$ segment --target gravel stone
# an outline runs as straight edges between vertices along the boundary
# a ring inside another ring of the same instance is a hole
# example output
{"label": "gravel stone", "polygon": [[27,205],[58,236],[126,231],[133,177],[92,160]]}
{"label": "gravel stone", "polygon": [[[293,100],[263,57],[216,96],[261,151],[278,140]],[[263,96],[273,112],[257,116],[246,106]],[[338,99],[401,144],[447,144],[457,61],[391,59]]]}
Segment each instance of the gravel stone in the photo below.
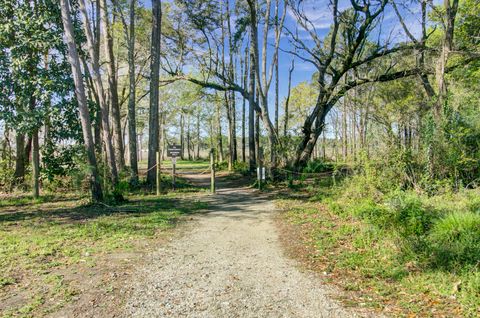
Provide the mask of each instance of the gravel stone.
{"label": "gravel stone", "polygon": [[344,308],[331,298],[337,292],[329,286],[322,283],[318,277],[309,271],[300,270],[298,264],[283,254],[274,222],[275,208],[273,202],[266,197],[255,193],[249,189],[224,189],[215,195],[205,196],[202,200],[209,201],[209,211],[195,215],[188,225],[185,234],[147,256],[145,267],[138,269],[133,284],[133,291],[126,304],[124,317],[307,317],[318,318],[327,317],[356,317],[365,315]]}

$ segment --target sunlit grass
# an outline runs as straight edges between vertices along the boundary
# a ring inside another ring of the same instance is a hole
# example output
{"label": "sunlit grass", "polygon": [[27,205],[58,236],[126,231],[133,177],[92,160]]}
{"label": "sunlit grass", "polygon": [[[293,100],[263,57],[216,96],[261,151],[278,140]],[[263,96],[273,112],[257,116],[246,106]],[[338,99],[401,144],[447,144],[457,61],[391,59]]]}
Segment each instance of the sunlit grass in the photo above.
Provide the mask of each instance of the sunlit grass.
{"label": "sunlit grass", "polygon": [[[193,161],[176,159],[176,169],[180,171],[188,171],[205,170],[209,168],[211,163],[207,160],[197,160]],[[165,169],[171,169],[172,167],[172,163],[171,159],[167,159],[169,160],[163,160],[161,163],[162,170]],[[140,162],[139,163],[139,169],[147,169],[147,161],[142,161]]]}
{"label": "sunlit grass", "polygon": [[20,303],[16,308],[9,308],[0,313],[1,317],[20,316],[40,316],[53,309],[45,305],[48,299],[56,299],[56,306],[60,306],[69,301],[76,292],[62,277],[55,274],[55,269],[67,269],[79,263],[95,266],[97,259],[106,253],[128,250],[135,246],[136,242],[152,239],[175,226],[182,215],[195,212],[206,207],[205,204],[189,196],[188,200],[183,198],[187,195],[177,194],[169,194],[160,198],[153,196],[132,196],[127,203],[111,207],[100,205],[84,205],[82,200],[75,199],[63,201],[47,200],[49,203],[39,203],[26,199],[12,200],[4,203],[0,213],[0,298],[8,297],[9,293],[21,293],[27,291],[31,294],[27,303]]}
{"label": "sunlit grass", "polygon": [[[342,200],[343,188],[313,189],[309,190],[311,201],[287,197],[277,201],[277,205],[285,211],[283,218],[301,230],[303,243],[310,248],[307,257],[317,270],[327,273],[326,279],[341,286],[350,293],[345,299],[345,303],[355,306],[366,306],[382,309],[395,316],[406,316],[410,315],[430,317],[433,311],[439,316],[460,317],[478,317],[480,308],[480,277],[478,265],[460,264],[453,268],[444,268],[436,266],[434,255],[430,253],[424,256],[408,253],[400,233],[391,227],[384,227],[382,222],[370,222],[363,212],[366,207],[360,199],[348,200],[348,208]],[[442,212],[450,212],[455,210],[478,211],[478,191],[473,190],[446,196],[433,197],[425,199],[426,203]]]}

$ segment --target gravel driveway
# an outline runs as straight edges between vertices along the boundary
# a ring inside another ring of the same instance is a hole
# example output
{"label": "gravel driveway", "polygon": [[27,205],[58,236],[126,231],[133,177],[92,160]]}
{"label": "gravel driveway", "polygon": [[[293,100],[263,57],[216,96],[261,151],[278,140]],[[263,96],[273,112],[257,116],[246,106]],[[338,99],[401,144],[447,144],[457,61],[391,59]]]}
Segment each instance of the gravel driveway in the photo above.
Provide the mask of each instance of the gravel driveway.
{"label": "gravel driveway", "polygon": [[313,317],[356,317],[354,313],[343,308],[328,296],[335,293],[311,273],[299,270],[294,261],[283,255],[274,223],[274,206],[271,201],[249,189],[226,189],[213,196],[206,196],[202,199],[209,202],[210,210],[203,214],[196,215],[185,234],[148,256],[145,267],[138,269],[137,280],[133,283],[131,297],[127,302],[125,310],[125,317]]}

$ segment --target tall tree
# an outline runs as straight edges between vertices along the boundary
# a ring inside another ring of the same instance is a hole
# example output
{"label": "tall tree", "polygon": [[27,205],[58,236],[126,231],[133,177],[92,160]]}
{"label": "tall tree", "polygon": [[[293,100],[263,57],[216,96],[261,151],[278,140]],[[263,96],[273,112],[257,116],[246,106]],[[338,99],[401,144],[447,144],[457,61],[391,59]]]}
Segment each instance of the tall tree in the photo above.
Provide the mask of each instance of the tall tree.
{"label": "tall tree", "polygon": [[74,35],[74,32],[68,0],[60,0],[62,20],[65,34],[65,39],[68,49],[68,57],[75,85],[75,92],[77,99],[80,118],[87,157],[89,165],[90,180],[91,192],[93,201],[100,201],[103,199],[103,195],[99,179],[94,142],[91,129],[91,121],[86,98],[81,67]]}
{"label": "tall tree", "polygon": [[[228,109],[229,113],[227,115],[229,123],[229,128],[230,150],[230,154],[231,158],[230,163],[232,166],[237,160],[237,149],[236,126],[236,100],[235,91],[230,90]],[[226,15],[228,36],[229,54],[229,63],[228,74],[230,81],[235,82],[235,66],[234,55],[236,50],[234,44],[232,33],[231,21],[230,8],[230,1],[226,0]]]}
{"label": "tall tree", "polygon": [[[276,57],[276,58],[274,62],[275,68],[274,66],[275,74],[275,88],[274,86],[275,94],[275,108],[274,117],[275,129],[278,136],[279,134],[279,71],[278,54],[277,52]],[[275,0],[275,14],[274,18],[275,32],[275,36],[276,38],[280,38],[280,34],[279,33],[281,32],[279,22],[279,0]]]}
{"label": "tall tree", "polygon": [[248,97],[249,104],[248,127],[248,136],[249,158],[249,169],[252,174],[255,170],[257,161],[256,159],[255,140],[255,112],[256,108],[255,95],[256,82],[255,67],[253,62],[254,58],[254,50],[253,43],[252,30],[250,31],[249,60],[249,89],[250,93]]}
{"label": "tall tree", "polygon": [[224,160],[223,141],[222,129],[221,120],[221,114],[220,103],[218,100],[216,103],[216,111],[217,131],[217,156],[219,161],[221,162]]}
{"label": "tall tree", "polygon": [[355,78],[342,83],[342,79],[349,72],[363,66],[387,59],[395,53],[411,51],[420,46],[414,43],[403,43],[392,45],[385,39],[386,43],[378,43],[370,47],[369,36],[389,1],[385,0],[378,1],[351,1],[352,7],[340,12],[338,5],[338,0],[332,0],[331,7],[333,21],[328,38],[324,41],[313,26],[312,22],[302,9],[301,0],[298,0],[291,4],[292,12],[300,26],[308,32],[314,47],[309,47],[304,40],[292,32],[288,31],[295,44],[295,47],[307,55],[301,55],[296,52],[290,52],[305,62],[311,63],[317,68],[316,79],[318,90],[317,102],[304,122],[302,130],[302,138],[297,147],[294,165],[299,169],[305,166],[310,158],[315,145],[325,125],[325,118],[336,103],[352,88],[372,82],[383,82],[390,81],[405,77],[421,74],[421,70],[417,67],[403,69],[388,67],[384,70],[363,78]]}
{"label": "tall tree", "polygon": [[138,184],[138,168],[137,145],[136,118],[136,89],[135,66],[135,14],[136,0],[130,0],[129,5],[129,24],[128,31],[126,30],[128,46],[128,63],[129,85],[128,114],[128,126],[129,148],[129,155],[131,171],[131,184]]}
{"label": "tall tree", "polygon": [[[276,152],[279,145],[278,135],[274,125],[269,117],[268,94],[273,74],[273,68],[277,62],[278,52],[280,41],[280,32],[275,35],[275,39],[272,63],[271,62],[269,71],[267,68],[268,63],[267,58],[268,36],[270,28],[271,0],[266,0],[265,5],[263,37],[262,38],[262,57],[260,61],[259,47],[258,43],[259,39],[258,32],[257,1],[247,0],[249,12],[251,35],[251,42],[253,45],[253,58],[252,62],[254,66],[258,90],[258,96],[261,108],[261,118],[264,124],[268,134],[270,145],[270,155],[271,167],[275,169],[276,163]],[[283,27],[287,10],[287,4],[285,0],[283,4],[284,10],[279,25],[280,31]]]}
{"label": "tall tree", "polygon": [[113,39],[108,12],[107,0],[96,0],[101,2],[101,22],[103,26],[104,45],[108,74],[108,91],[110,103],[111,115],[113,122],[113,132],[116,164],[119,171],[123,170],[125,166],[124,149],[124,145],[121,125],[119,100],[118,95],[117,73],[113,45]]}
{"label": "tall tree", "polygon": [[[230,77],[230,65],[227,69],[225,48],[227,35],[225,29],[225,20],[230,20],[229,19],[229,13],[228,2],[222,4],[220,16],[221,38],[221,69],[223,80],[224,86],[226,82]],[[233,126],[231,114],[231,98],[230,91],[226,90],[223,92],[224,98],[224,102],[226,110],[226,114],[228,125],[228,153],[227,162],[229,171],[233,170],[233,141],[232,130]],[[229,21],[227,21],[227,24],[230,25]],[[231,35],[230,33],[229,39],[231,39]],[[232,64],[230,60],[229,65]],[[226,17],[224,16],[226,11]],[[229,45],[229,49],[231,48]]]}
{"label": "tall tree", "polygon": [[156,170],[152,168],[157,164],[156,159],[156,153],[159,149],[159,86],[160,59],[161,37],[161,25],[162,15],[161,0],[152,0],[152,24],[151,47],[150,81],[150,97],[149,120],[149,130],[148,153],[148,166],[147,181],[150,185],[154,185],[156,182]]}
{"label": "tall tree", "polygon": [[17,129],[15,139],[16,143],[15,158],[15,169],[14,176],[16,180],[16,183],[23,183],[25,176],[27,159],[25,149],[25,134],[21,131]]}
{"label": "tall tree", "polygon": [[442,114],[446,102],[447,94],[447,87],[445,79],[446,68],[449,56],[453,48],[454,31],[456,14],[458,10],[459,0],[444,0],[445,15],[442,22],[444,27],[444,36],[442,40],[442,46],[439,58],[437,62],[436,77],[438,89],[438,97],[437,102],[434,108],[434,114],[438,126],[441,126]]}
{"label": "tall tree", "polygon": [[287,96],[285,100],[284,109],[284,137],[286,137],[288,133],[288,129],[289,111],[289,105],[291,94],[291,90],[292,74],[294,70],[295,65],[295,61],[293,58],[289,69],[288,82]]}
{"label": "tall tree", "polygon": [[[246,163],[246,100],[244,97],[242,100],[242,122],[241,126],[242,132],[242,161]],[[248,45],[245,49],[244,58],[241,60],[243,61],[242,66],[244,68],[242,72],[241,71],[243,78],[243,89],[245,90],[249,89],[247,87],[248,80],[247,82],[248,70],[249,65],[248,62]]]}
{"label": "tall tree", "polygon": [[118,172],[117,170],[115,154],[111,137],[109,119],[108,107],[102,81],[99,60],[95,53],[95,44],[91,28],[90,27],[90,22],[85,2],[85,0],[79,0],[79,6],[82,17],[84,30],[87,41],[87,49],[91,62],[91,73],[100,102],[102,125],[102,135],[106,153],[107,161],[111,175],[111,180],[114,186],[118,183]]}

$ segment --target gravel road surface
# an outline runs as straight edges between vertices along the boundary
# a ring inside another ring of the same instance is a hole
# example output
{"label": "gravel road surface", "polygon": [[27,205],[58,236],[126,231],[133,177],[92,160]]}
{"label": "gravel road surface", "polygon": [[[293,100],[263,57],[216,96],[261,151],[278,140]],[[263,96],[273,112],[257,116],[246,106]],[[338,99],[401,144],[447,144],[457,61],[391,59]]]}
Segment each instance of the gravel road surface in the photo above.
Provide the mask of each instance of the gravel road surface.
{"label": "gravel road surface", "polygon": [[343,308],[330,297],[336,293],[313,274],[307,271],[300,270],[296,263],[283,254],[274,222],[275,208],[271,200],[246,188],[221,189],[217,195],[208,195],[201,199],[209,202],[209,210],[204,213],[195,215],[184,234],[147,256],[145,267],[139,268],[125,310],[125,317],[316,317],[357,317],[354,312]]}

